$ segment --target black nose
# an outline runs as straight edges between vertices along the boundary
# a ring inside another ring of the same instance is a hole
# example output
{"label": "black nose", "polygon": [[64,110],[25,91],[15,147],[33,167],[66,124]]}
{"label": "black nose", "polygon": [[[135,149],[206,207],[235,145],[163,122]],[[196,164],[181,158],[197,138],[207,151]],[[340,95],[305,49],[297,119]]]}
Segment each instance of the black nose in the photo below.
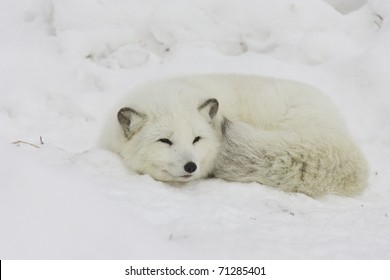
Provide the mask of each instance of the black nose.
{"label": "black nose", "polygon": [[191,173],[195,172],[197,168],[197,165],[193,162],[189,162],[185,164],[184,169],[186,172]]}

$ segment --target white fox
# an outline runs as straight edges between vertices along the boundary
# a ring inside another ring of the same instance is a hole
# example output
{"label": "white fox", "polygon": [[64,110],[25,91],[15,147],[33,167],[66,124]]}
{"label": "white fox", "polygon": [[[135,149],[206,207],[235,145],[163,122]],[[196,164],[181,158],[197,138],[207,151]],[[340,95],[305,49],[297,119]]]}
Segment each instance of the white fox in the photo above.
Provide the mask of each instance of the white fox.
{"label": "white fox", "polygon": [[148,174],[157,180],[168,182],[181,182],[213,176],[230,181],[245,182],[256,182],[291,192],[300,192],[314,197],[327,193],[343,195],[353,195],[359,193],[367,183],[368,167],[362,154],[349,135],[337,110],[327,97],[313,87],[296,82],[255,76],[226,74],[188,76],[150,83],[135,89],[130,96],[130,100],[124,102],[116,117],[112,117],[104,133],[105,145],[122,156],[125,163],[132,169],[142,174]]}

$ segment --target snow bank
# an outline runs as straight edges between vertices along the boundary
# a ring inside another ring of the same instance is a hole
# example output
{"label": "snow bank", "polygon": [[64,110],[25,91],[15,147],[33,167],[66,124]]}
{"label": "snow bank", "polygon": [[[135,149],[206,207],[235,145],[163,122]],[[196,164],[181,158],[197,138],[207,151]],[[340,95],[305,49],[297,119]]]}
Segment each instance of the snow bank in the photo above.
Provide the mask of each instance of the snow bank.
{"label": "snow bank", "polygon": [[[356,1],[316,0],[240,1],[236,0],[190,1],[66,0],[5,0],[0,2],[0,145],[0,258],[266,258],[270,259],[333,258],[390,258],[390,252],[390,192],[389,188],[390,174],[389,80],[390,48],[389,26],[390,6],[386,0]],[[300,194],[289,194],[258,184],[229,183],[216,179],[193,183],[181,188],[171,187],[125,169],[118,156],[98,147],[97,143],[103,121],[113,105],[134,86],[149,80],[190,73],[208,73],[212,72],[249,73],[297,80],[317,86],[329,95],[340,108],[354,136],[366,154],[371,166],[371,177],[366,192],[355,198],[328,196],[315,200]]]}
{"label": "snow bank", "polygon": [[104,185],[91,177],[87,177],[74,168],[68,165],[64,165],[60,168],[47,165],[37,160],[34,155],[27,153],[17,153],[15,146],[10,149],[3,142],[0,148],[1,155],[7,159],[7,163],[2,165],[0,172],[2,180],[0,194],[2,230],[1,253],[2,258],[15,259],[22,258],[48,258],[59,259],[86,258],[90,259],[121,258],[147,258],[151,256],[162,257],[181,255],[186,258],[186,252],[182,252],[159,235],[155,234],[157,229],[140,220],[125,204],[118,208],[123,202],[113,200],[102,192]]}

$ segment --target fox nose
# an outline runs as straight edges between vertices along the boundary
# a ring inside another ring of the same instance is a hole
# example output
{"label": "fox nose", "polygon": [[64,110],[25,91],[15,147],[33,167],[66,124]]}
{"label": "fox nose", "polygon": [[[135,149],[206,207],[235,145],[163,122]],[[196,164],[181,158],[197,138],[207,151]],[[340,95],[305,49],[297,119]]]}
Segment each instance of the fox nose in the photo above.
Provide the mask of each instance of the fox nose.
{"label": "fox nose", "polygon": [[184,165],[184,170],[188,173],[192,173],[196,171],[197,167],[197,165],[193,162],[189,162]]}

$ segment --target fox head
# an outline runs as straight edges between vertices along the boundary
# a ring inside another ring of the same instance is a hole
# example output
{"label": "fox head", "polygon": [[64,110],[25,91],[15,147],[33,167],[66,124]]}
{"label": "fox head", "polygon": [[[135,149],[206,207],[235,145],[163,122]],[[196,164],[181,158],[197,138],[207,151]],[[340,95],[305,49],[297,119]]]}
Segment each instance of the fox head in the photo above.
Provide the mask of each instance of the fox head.
{"label": "fox head", "polygon": [[221,140],[221,132],[217,127],[218,122],[216,117],[218,112],[219,103],[214,97],[201,101],[190,106],[187,101],[161,102],[156,106],[141,108],[124,107],[118,111],[117,118],[124,141],[120,153],[126,164],[139,173],[148,174],[157,180],[168,182],[183,182],[209,176],[213,169],[214,162]]}

